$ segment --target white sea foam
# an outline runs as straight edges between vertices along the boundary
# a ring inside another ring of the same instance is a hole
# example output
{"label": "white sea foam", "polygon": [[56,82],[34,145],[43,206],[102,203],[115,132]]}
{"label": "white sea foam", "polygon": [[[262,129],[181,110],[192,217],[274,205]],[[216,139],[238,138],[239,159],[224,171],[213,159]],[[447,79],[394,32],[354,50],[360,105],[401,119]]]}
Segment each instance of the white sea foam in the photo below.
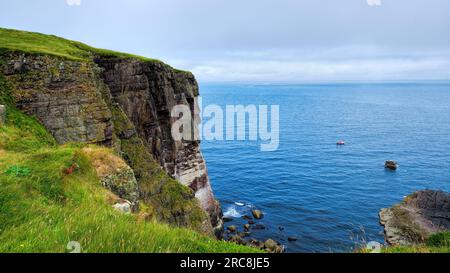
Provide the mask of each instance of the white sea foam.
{"label": "white sea foam", "polygon": [[233,205],[233,206],[228,207],[224,213],[222,214],[226,217],[230,217],[237,218],[242,216],[242,214],[237,210],[236,206]]}

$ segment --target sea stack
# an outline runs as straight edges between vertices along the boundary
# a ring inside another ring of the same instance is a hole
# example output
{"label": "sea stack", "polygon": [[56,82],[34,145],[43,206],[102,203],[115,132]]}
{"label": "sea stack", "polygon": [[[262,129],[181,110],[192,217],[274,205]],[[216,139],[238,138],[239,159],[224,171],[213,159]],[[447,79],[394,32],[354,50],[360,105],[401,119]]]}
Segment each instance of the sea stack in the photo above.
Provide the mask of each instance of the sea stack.
{"label": "sea stack", "polygon": [[398,166],[397,162],[396,162],[392,160],[389,160],[385,162],[385,168],[392,170],[396,170],[398,167]]}

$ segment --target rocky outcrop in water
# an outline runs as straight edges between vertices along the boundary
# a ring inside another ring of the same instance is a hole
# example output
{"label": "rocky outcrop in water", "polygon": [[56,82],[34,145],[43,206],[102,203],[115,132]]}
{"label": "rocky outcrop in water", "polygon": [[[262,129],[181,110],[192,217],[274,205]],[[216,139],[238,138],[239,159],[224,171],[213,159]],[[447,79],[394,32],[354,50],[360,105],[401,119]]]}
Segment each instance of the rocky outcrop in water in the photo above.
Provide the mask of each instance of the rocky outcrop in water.
{"label": "rocky outcrop in water", "polygon": [[[223,230],[221,209],[212,192],[204,159],[200,151],[200,143],[196,141],[175,142],[171,136],[171,125],[175,121],[170,115],[173,105],[182,104],[194,109],[195,98],[198,94],[198,86],[192,73],[176,70],[159,61],[141,60],[137,58],[98,55],[93,53],[88,61],[76,61],[43,54],[31,54],[7,52],[0,56],[0,70],[13,91],[12,98],[16,107],[29,115],[35,116],[53,135],[58,143],[79,142],[98,144],[114,148],[127,162],[132,168],[138,183],[139,193],[129,198],[132,204],[136,204],[138,198],[148,204],[152,209],[151,213],[161,220],[178,225],[191,227],[192,222],[200,222],[205,232],[214,229],[215,234],[220,236]],[[121,173],[102,178],[105,186],[120,191],[125,190],[117,187],[117,183],[130,173]],[[205,222],[196,209],[197,203],[206,212],[209,221]],[[191,192],[177,187],[171,182],[172,178],[191,189]],[[191,201],[195,196],[199,202]]]}
{"label": "rocky outcrop in water", "polygon": [[385,168],[392,170],[397,170],[398,166],[397,162],[396,162],[392,160],[389,160],[385,162]]}
{"label": "rocky outcrop in water", "polygon": [[450,194],[441,191],[423,190],[415,193],[407,197],[400,203],[390,208],[382,209],[379,214],[380,218],[380,223],[384,226],[386,241],[392,245],[413,245],[423,243],[431,234],[450,230]]}

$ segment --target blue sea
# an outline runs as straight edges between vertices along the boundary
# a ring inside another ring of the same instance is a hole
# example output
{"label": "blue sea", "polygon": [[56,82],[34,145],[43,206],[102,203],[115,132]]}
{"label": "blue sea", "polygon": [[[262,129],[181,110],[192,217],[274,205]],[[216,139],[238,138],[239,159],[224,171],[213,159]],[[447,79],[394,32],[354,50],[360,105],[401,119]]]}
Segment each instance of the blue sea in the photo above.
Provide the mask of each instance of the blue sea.
{"label": "blue sea", "polygon": [[[254,85],[232,84],[201,84],[201,92],[204,107],[209,104],[226,105],[280,105],[280,145],[278,150],[271,152],[260,152],[260,143],[253,141],[202,141],[202,148],[215,194],[220,201],[225,215],[235,218],[228,224],[240,227],[247,222],[240,216],[250,215],[250,208],[259,208],[266,216],[260,221],[267,229],[252,231],[252,237],[258,239],[272,238],[285,245],[287,252],[350,252],[361,243],[371,241],[384,242],[383,230],[379,223],[378,212],[382,208],[391,206],[413,192],[422,189],[436,189],[450,191],[450,84],[442,83],[380,83],[374,84]],[[389,159],[396,160],[399,165],[398,171],[389,171],[384,168],[384,162]],[[347,141],[345,146],[337,147],[335,142],[341,139]],[[298,237],[296,242],[288,242],[287,237]]]}

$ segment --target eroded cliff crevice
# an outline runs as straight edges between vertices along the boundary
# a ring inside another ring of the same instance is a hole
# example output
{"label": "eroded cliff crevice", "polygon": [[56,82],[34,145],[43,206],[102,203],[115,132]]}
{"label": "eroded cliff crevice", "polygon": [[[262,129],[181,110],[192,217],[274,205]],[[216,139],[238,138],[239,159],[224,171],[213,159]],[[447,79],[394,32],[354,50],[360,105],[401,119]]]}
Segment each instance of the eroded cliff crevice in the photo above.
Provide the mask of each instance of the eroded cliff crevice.
{"label": "eroded cliff crevice", "polygon": [[[180,226],[187,226],[220,236],[223,230],[221,209],[213,194],[207,172],[206,165],[200,150],[199,141],[184,141],[176,144],[171,135],[171,125],[175,121],[170,115],[171,108],[178,104],[188,105],[193,110],[195,98],[198,94],[198,85],[193,75],[187,72],[176,70],[165,64],[157,61],[146,61],[133,58],[92,55],[92,59],[85,61],[75,61],[47,55],[8,52],[1,55],[1,71],[13,91],[11,96],[15,106],[24,112],[37,118],[54,136],[58,143],[77,142],[93,143],[113,147],[127,162],[133,168],[139,187],[139,199],[143,202],[142,210],[151,217]],[[199,211],[198,205],[207,215]]]}

